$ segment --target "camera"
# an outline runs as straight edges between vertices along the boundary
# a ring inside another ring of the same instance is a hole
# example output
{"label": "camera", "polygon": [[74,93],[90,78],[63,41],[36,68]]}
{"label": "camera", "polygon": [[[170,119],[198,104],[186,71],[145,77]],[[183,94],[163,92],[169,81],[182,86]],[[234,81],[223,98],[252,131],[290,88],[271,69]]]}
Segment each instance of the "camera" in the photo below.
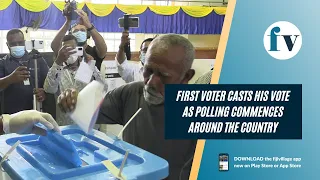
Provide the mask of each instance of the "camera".
{"label": "camera", "polygon": [[70,3],[69,4],[68,8],[64,10],[64,15],[70,17],[72,21],[73,20],[77,20],[78,16],[78,14],[74,11],[77,10],[77,2],[75,0],[69,1],[71,0],[65,0],[66,3]]}
{"label": "camera", "polygon": [[[83,47],[76,47],[75,49],[76,53],[74,54],[71,55],[78,56],[83,56]],[[70,50],[73,51],[75,50]]]}
{"label": "camera", "polygon": [[[129,31],[129,28],[138,28],[139,26],[139,17],[131,17],[131,15],[127,14],[126,13],[123,17],[118,19],[120,29],[121,28],[125,28],[123,29]],[[131,52],[130,43],[129,43],[125,45],[124,48],[125,53],[128,60],[131,60]]]}
{"label": "camera", "polygon": [[44,49],[44,41],[40,40],[33,40],[29,41],[26,41],[25,44],[26,50],[35,50],[33,49],[37,50]]}
{"label": "camera", "polygon": [[139,28],[139,17],[131,17],[131,15],[125,14],[124,17],[118,19],[119,25],[120,28],[124,28],[125,30],[129,30],[129,28]]}

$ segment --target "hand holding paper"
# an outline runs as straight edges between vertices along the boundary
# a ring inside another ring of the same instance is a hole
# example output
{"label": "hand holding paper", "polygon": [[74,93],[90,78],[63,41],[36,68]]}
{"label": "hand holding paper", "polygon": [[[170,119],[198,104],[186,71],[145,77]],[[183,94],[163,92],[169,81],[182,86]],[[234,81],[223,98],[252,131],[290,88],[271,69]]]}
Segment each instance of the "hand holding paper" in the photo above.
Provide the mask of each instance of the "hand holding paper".
{"label": "hand holding paper", "polygon": [[93,128],[97,119],[99,111],[100,105],[105,96],[104,85],[96,81],[94,81],[89,84],[76,96],[76,91],[70,89],[61,94],[58,99],[58,103],[61,109],[66,112],[70,112],[70,117],[85,133],[89,133]]}

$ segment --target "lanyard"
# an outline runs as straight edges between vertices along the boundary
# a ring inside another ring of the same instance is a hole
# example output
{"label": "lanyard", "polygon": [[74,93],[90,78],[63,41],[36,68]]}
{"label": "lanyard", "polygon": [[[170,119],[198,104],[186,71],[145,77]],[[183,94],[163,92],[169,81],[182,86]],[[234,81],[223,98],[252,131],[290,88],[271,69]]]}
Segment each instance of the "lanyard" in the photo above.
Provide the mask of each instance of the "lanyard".
{"label": "lanyard", "polygon": [[[27,60],[23,60],[19,61],[15,59],[11,59],[13,62],[19,66],[24,66],[28,68],[26,69],[30,72],[32,69],[33,71],[33,73],[30,73],[30,78],[28,78],[30,83],[30,86],[33,88],[37,87],[35,85],[35,81],[32,81],[31,80],[32,76],[34,80],[35,80],[35,67],[32,68],[30,65],[31,60],[28,57]],[[39,73],[38,71],[38,75],[39,77]],[[25,57],[24,59],[26,59]]]}

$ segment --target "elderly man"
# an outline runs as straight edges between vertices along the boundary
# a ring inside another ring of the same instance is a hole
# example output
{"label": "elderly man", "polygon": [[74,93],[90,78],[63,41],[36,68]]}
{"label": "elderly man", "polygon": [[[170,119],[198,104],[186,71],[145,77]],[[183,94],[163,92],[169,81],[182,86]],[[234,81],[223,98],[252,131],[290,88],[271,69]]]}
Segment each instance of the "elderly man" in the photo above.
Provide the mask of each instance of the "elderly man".
{"label": "elderly man", "polygon": [[[147,52],[143,75],[144,77],[144,82],[134,82],[123,86],[112,91],[107,94],[101,106],[98,118],[97,123],[110,124],[118,124],[125,125],[133,114],[140,108],[142,109],[132,122],[128,125],[123,135],[124,140],[143,149],[161,157],[165,159],[169,162],[169,175],[168,179],[172,180],[185,179],[189,178],[190,171],[197,140],[166,140],[164,134],[164,102],[165,84],[187,84],[190,79],[194,76],[195,71],[191,68],[194,58],[194,49],[192,44],[185,38],[181,36],[171,34],[161,36],[152,41]],[[77,94],[76,90],[69,89],[59,96],[58,101],[60,106],[66,111],[71,111],[76,104]]]}

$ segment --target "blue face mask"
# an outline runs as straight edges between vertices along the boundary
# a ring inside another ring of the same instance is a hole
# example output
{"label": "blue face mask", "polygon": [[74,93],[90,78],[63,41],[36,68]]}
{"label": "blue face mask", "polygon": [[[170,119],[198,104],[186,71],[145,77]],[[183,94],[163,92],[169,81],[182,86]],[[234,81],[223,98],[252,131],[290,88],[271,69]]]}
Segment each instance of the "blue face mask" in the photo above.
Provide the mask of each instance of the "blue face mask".
{"label": "blue face mask", "polygon": [[21,58],[25,53],[25,46],[12,46],[14,47],[10,47],[10,51],[12,56],[16,58]]}
{"label": "blue face mask", "polygon": [[82,31],[78,31],[74,33],[73,32],[73,36],[75,36],[78,42],[78,43],[82,43],[86,41],[87,39],[87,33]]}

